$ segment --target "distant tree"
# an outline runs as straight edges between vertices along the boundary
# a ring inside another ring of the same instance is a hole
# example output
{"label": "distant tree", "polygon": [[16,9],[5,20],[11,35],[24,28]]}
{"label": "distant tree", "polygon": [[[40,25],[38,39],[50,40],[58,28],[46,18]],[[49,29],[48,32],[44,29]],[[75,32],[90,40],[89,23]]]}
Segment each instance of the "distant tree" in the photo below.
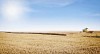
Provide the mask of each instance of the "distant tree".
{"label": "distant tree", "polygon": [[88,28],[84,28],[86,29],[83,29],[83,32],[88,32]]}

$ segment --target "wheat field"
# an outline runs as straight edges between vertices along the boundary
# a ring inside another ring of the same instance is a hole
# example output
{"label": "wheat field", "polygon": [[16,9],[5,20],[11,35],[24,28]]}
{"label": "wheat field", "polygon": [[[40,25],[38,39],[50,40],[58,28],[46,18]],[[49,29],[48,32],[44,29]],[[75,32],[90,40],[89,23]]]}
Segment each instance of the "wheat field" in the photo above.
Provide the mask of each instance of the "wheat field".
{"label": "wheat field", "polygon": [[96,33],[92,34],[82,33],[78,32],[74,33],[66,33],[65,32],[66,36],[56,35],[52,35],[36,34],[20,34],[10,33],[0,32],[0,54],[100,54],[100,33],[94,34]]}

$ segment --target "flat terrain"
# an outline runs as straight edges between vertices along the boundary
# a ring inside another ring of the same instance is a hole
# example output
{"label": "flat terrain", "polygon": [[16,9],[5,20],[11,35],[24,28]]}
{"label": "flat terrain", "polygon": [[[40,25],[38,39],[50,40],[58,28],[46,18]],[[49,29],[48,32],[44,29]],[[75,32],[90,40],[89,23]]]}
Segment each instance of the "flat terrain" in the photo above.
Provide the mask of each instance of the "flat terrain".
{"label": "flat terrain", "polygon": [[80,32],[70,33],[65,33],[67,32],[63,33],[67,35],[66,36],[58,35],[38,34],[31,34],[11,33],[0,32],[0,54],[100,54],[100,33],[86,33]]}

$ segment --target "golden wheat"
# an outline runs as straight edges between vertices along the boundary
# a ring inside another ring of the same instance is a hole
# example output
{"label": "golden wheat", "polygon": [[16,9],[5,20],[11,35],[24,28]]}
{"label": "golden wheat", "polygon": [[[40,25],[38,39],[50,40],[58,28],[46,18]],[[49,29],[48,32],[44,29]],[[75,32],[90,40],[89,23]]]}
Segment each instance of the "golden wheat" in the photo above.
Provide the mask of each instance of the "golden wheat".
{"label": "golden wheat", "polygon": [[[18,34],[8,33],[0,32],[0,54],[100,54],[100,40],[99,36],[97,37],[87,37],[83,36],[87,34],[83,33],[77,33],[73,34],[75,33],[70,33],[65,36],[52,35],[48,35],[34,34]],[[94,33],[93,35],[95,35]]]}

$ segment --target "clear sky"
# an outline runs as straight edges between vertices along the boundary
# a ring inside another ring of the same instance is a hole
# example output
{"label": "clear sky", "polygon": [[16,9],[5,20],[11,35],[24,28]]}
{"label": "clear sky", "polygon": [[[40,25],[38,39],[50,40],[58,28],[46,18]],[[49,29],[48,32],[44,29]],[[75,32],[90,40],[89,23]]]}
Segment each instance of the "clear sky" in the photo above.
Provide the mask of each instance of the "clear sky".
{"label": "clear sky", "polygon": [[87,27],[88,28],[91,30],[100,30],[100,0],[0,0],[0,30],[3,31],[78,31],[82,30],[82,29]]}

